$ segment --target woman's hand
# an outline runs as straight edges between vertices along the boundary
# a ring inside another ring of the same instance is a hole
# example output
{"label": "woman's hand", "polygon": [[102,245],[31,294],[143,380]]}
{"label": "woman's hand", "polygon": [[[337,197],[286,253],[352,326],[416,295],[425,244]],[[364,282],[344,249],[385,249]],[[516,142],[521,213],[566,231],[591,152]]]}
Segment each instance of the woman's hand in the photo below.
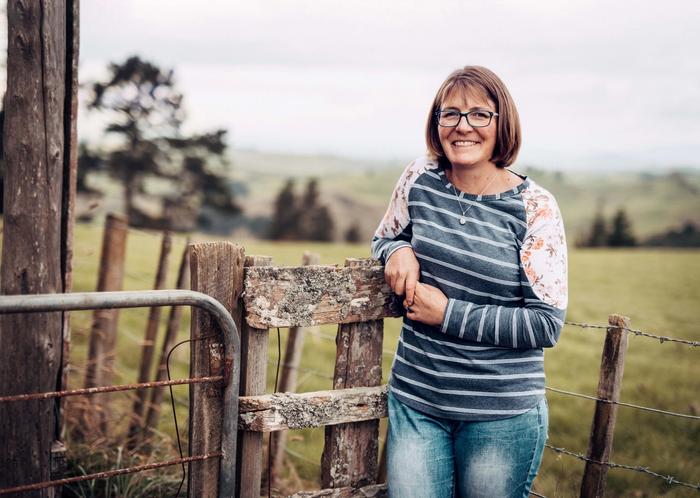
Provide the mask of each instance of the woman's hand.
{"label": "woman's hand", "polygon": [[391,254],[385,265],[385,279],[395,294],[400,295],[405,295],[405,303],[413,304],[414,299],[414,294],[419,277],[420,271],[420,267],[412,247],[402,247]]}
{"label": "woman's hand", "polygon": [[443,321],[448,302],[448,299],[441,290],[433,286],[418,282],[415,289],[413,301],[410,305],[407,301],[403,301],[407,311],[407,317],[412,320],[418,321],[429,325],[440,326]]}

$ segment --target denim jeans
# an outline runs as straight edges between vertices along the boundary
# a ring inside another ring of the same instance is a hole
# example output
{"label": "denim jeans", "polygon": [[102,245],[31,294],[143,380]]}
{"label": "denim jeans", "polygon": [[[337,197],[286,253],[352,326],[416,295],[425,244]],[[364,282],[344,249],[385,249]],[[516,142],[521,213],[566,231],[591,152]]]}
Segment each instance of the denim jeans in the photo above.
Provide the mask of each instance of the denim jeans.
{"label": "denim jeans", "polygon": [[544,398],[535,408],[521,415],[500,420],[480,422],[467,422],[433,417],[408,407],[389,393],[389,429],[387,445],[387,469],[389,498],[486,498],[527,497],[540,464],[547,435],[548,409]]}

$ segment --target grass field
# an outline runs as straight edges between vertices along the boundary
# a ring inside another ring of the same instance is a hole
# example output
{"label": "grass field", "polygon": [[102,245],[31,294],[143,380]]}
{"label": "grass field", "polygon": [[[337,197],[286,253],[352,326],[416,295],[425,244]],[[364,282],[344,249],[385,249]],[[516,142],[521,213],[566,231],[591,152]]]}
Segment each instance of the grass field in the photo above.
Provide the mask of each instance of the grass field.
{"label": "grass field", "polygon": [[[567,320],[604,324],[610,312],[628,315],[634,328],[700,341],[696,312],[700,296],[700,251],[603,250],[577,250],[570,253],[570,302]],[[700,414],[700,349],[631,336],[622,390],[622,401],[683,413]],[[699,421],[662,416],[621,407],[618,414],[613,461],[625,464],[640,465],[689,483],[700,481]],[[557,347],[546,352],[547,386],[595,395],[604,331],[567,326]],[[585,454],[594,405],[591,401],[549,392],[550,413],[549,444]],[[308,330],[303,357],[299,391],[310,391],[330,388],[335,354],[333,339],[336,327],[322,327]],[[343,263],[345,256],[368,257],[367,245],[291,243],[286,244],[243,241],[247,254],[270,254],[277,265],[297,265],[305,249],[320,253],[322,264]],[[125,289],[147,289],[152,285],[160,242],[159,235],[135,230],[129,234]],[[547,450],[535,489],[549,498],[577,496],[583,463],[568,456],[559,456]],[[135,382],[146,315],[146,310],[124,310],[120,314],[117,363],[118,382]],[[665,484],[662,480],[625,470],[612,469],[608,475],[608,497],[698,496],[691,490]],[[75,232],[74,291],[95,290],[102,228],[77,224]],[[318,478],[324,429],[293,432],[289,445],[291,463],[306,486],[312,485]],[[83,363],[91,316],[89,312],[74,313],[71,387],[81,387]],[[398,320],[385,320],[384,375],[386,380],[398,334]],[[187,386],[175,388],[181,434],[186,438]],[[174,353],[174,376],[187,376],[189,352],[185,344]],[[114,396],[114,426],[124,427],[128,395]],[[176,237],[168,284],[173,287],[184,238]],[[269,386],[272,390],[277,349],[277,332],[272,330],[270,336]],[[160,428],[165,435],[174,436],[171,412],[164,405]],[[181,337],[188,338],[188,323],[183,323]],[[286,339],[286,330],[281,331],[282,345]]]}

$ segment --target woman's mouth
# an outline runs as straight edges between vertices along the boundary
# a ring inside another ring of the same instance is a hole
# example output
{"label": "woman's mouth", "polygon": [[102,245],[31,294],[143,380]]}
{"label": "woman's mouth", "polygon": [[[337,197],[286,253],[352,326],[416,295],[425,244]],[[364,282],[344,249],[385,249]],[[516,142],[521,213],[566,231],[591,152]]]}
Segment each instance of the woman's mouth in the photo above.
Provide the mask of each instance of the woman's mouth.
{"label": "woman's mouth", "polygon": [[453,141],[452,144],[454,147],[458,147],[462,148],[471,147],[479,144],[479,142],[472,141],[468,140],[460,140],[458,141]]}

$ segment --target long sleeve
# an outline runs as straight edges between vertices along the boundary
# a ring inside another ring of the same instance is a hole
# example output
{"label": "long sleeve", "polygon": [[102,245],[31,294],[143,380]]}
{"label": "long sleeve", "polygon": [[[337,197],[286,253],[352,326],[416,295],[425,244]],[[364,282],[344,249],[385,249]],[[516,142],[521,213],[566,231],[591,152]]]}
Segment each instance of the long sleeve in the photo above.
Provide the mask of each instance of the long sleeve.
{"label": "long sleeve", "polygon": [[380,260],[385,263],[393,252],[403,247],[411,247],[412,229],[408,206],[408,198],[411,187],[418,177],[428,169],[437,167],[425,158],[420,158],[410,163],[405,169],[395,186],[389,206],[374,235],[371,246],[372,257]]}
{"label": "long sleeve", "polygon": [[494,304],[476,304],[465,300],[449,299],[441,329],[443,333],[463,339],[498,346],[521,349],[551,347],[556,344],[563,326],[567,301],[567,253],[563,222],[554,198],[541,188],[523,194],[527,219],[527,230],[519,251],[521,283],[523,298],[520,303],[498,305]]}

